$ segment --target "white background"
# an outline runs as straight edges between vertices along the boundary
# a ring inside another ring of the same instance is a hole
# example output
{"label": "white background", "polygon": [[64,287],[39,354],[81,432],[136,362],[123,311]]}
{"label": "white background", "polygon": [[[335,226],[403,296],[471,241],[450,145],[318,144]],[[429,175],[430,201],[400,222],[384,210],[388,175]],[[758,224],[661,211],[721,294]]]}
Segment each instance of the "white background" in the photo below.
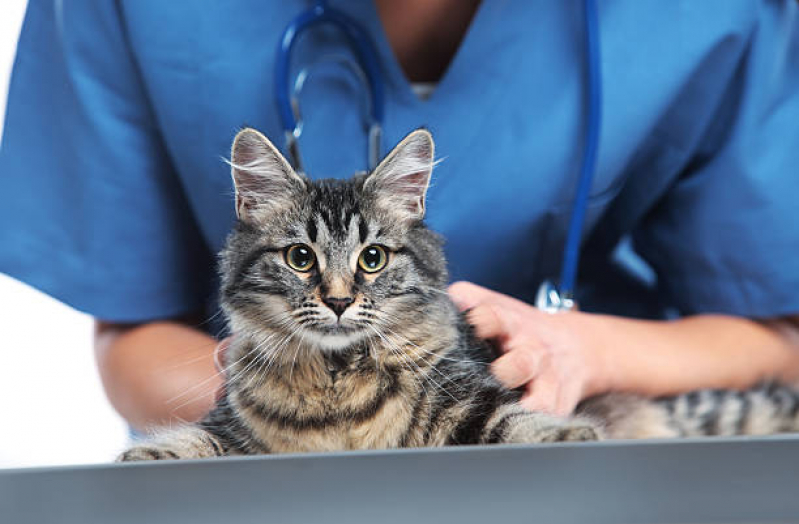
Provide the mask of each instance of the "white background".
{"label": "white background", "polygon": [[[104,462],[111,460],[126,443],[127,428],[105,399],[93,360],[91,319],[20,283],[0,274],[0,468],[61,464]],[[0,116],[4,113],[8,81],[25,8],[26,0],[0,0]],[[0,176],[18,176],[14,173],[0,172]],[[0,227],[14,227],[9,224],[0,224]]]}

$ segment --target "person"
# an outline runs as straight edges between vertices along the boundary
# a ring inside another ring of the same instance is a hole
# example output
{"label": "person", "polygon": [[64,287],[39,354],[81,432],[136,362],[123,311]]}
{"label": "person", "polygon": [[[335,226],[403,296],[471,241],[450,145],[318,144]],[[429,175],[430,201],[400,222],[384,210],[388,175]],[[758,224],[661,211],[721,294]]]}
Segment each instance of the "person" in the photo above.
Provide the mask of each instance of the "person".
{"label": "person", "polygon": [[[492,369],[508,387],[526,387],[525,406],[565,414],[585,397],[605,391],[633,391],[655,396],[708,387],[744,388],[764,379],[794,380],[799,374],[799,230],[795,221],[799,188],[799,14],[794,0],[674,4],[636,1],[599,3],[603,119],[596,175],[589,198],[578,295],[581,310],[551,316],[529,305],[541,280],[556,277],[576,180],[585,110],[582,11],[571,4],[464,0],[334,1],[334,5],[365,26],[376,43],[385,80],[384,146],[423,124],[434,133],[442,158],[428,196],[428,222],[446,237],[453,281],[452,296],[469,314],[480,335],[498,340],[504,352]],[[220,382],[213,360],[217,345],[214,258],[234,220],[230,178],[224,160],[235,132],[246,122],[282,144],[272,93],[272,73],[278,36],[287,23],[309,7],[306,2],[68,2],[30,0],[12,77],[0,163],[0,269],[97,318],[96,359],[110,400],[134,427],[199,418],[210,406]],[[322,73],[309,80],[302,93],[304,162],[310,177],[345,176],[365,168],[360,86],[345,73]],[[320,28],[297,44],[294,69],[345,51],[336,34]],[[620,255],[627,246],[638,259]]]}

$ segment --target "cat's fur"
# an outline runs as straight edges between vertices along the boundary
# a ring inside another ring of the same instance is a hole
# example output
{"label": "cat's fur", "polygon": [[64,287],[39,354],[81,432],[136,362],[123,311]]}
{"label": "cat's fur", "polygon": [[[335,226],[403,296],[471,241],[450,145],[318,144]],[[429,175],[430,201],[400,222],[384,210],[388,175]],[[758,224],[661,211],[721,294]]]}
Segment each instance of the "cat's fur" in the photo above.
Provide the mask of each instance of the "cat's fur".
{"label": "cat's fur", "polygon": [[[347,180],[311,181],[294,171],[271,143],[258,132],[247,128],[237,135],[231,156],[239,221],[221,256],[222,303],[233,336],[226,358],[226,395],[201,423],[163,433],[122,453],[120,460],[196,458],[226,455],[513,442],[522,443],[594,440],[601,437],[630,438],[773,433],[798,430],[799,394],[792,388],[774,385],[746,392],[704,391],[654,401],[627,395],[605,395],[582,403],[576,415],[566,419],[525,411],[517,404],[521,393],[502,387],[487,370],[494,356],[490,345],[476,338],[446,294],[447,274],[440,238],[423,225],[425,195],[434,161],[432,136],[420,129],[405,138],[372,173]],[[358,256],[366,246],[383,245],[390,255],[384,270],[370,274],[358,268]],[[309,272],[294,271],[286,262],[287,247],[304,243],[316,252],[316,263]],[[353,300],[338,318],[334,306],[337,299]]]}

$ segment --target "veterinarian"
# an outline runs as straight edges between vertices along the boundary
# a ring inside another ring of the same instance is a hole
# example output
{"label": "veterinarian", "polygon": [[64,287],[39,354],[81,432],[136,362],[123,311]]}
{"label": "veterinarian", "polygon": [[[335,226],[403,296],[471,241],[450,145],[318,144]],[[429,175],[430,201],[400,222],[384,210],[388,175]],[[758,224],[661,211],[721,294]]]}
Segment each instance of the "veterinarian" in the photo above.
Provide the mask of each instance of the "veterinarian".
{"label": "veterinarian", "polygon": [[[586,111],[583,12],[578,2],[508,2],[464,0],[363,1],[330,3],[363,26],[376,45],[384,87],[383,151],[410,130],[425,124],[435,135],[440,157],[428,198],[428,223],[446,237],[453,281],[451,293],[483,336],[498,339],[504,352],[492,369],[507,386],[527,388],[526,407],[567,414],[586,396],[610,390],[633,391],[655,396],[706,387],[745,387],[767,378],[799,378],[799,124],[799,7],[794,0],[639,1],[597,2],[602,70],[602,121],[596,167],[586,207],[577,300],[581,310],[550,315],[531,306],[540,282],[557,278],[580,165]],[[279,34],[309,5],[303,1],[178,2],[30,1],[14,67],[0,160],[0,270],[97,318],[96,358],[111,403],[137,428],[174,419],[193,420],[209,409],[220,381],[213,359],[216,347],[215,256],[234,220],[231,183],[225,158],[235,133],[245,122],[283,143],[271,85]],[[335,65],[315,72],[302,88],[302,152],[309,177],[347,176],[365,168],[366,139],[362,120],[363,89],[357,78]],[[349,53],[336,33],[323,30],[308,34],[294,49],[297,65]],[[173,401],[194,390],[189,402]]]}

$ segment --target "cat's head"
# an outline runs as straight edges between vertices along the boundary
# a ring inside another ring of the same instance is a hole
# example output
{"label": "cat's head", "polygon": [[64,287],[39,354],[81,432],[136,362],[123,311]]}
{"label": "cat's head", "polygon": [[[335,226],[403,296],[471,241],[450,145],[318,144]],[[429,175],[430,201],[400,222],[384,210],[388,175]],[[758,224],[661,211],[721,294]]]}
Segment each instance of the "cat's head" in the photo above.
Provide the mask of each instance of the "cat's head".
{"label": "cat's head", "polygon": [[399,143],[371,173],[357,175],[348,180],[332,179],[313,181],[296,172],[266,137],[252,129],[244,129],[235,137],[231,159],[238,223],[222,255],[222,303],[234,331],[278,333],[273,343],[280,343],[279,334],[328,350],[343,349],[416,323],[425,309],[442,299],[447,278],[446,266],[439,237],[424,227],[425,199],[434,162],[434,141],[427,130],[415,130]]}

